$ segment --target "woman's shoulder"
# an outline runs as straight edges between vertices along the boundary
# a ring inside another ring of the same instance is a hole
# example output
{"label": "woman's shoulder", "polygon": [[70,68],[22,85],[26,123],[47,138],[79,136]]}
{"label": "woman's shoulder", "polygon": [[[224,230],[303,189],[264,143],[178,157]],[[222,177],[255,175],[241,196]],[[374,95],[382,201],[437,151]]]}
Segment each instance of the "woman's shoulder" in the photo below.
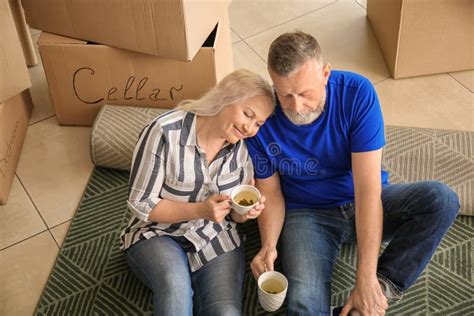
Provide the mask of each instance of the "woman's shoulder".
{"label": "woman's shoulder", "polygon": [[145,126],[145,128],[151,128],[160,130],[175,129],[180,129],[176,126],[181,126],[184,119],[189,112],[181,110],[172,110],[162,113],[156,117]]}
{"label": "woman's shoulder", "polygon": [[[179,110],[170,110],[169,112],[163,113],[156,117],[143,128],[142,133],[145,132],[156,137],[164,137],[166,140],[169,136],[169,133],[175,131],[181,130],[193,122],[195,114],[191,112],[187,111]],[[174,136],[177,133],[173,133]]]}
{"label": "woman's shoulder", "polygon": [[162,113],[153,119],[152,123],[159,124],[157,125],[163,126],[162,127],[166,125],[176,123],[174,122],[181,121],[185,117],[188,112],[181,110],[175,110],[173,109]]}
{"label": "woman's shoulder", "polygon": [[179,110],[170,110],[156,116],[153,120],[149,121],[143,128],[140,133],[139,138],[143,135],[154,135],[150,138],[162,137],[160,136],[166,136],[163,132],[170,129],[169,127],[172,125],[179,124],[181,123],[187,112]]}

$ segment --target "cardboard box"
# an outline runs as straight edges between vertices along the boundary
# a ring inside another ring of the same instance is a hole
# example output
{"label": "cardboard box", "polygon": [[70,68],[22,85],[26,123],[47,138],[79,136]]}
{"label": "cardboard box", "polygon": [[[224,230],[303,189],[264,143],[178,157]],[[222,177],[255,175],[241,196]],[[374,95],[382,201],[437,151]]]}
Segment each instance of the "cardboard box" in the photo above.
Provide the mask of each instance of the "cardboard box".
{"label": "cardboard box", "polygon": [[392,76],[396,79],[406,77],[465,70],[474,69],[474,17],[474,0],[367,0],[367,15]]}
{"label": "cardboard box", "polygon": [[103,104],[125,105],[129,106],[171,108],[184,99],[191,99],[199,97],[233,69],[232,51],[228,19],[223,19],[215,28],[204,45],[190,63],[138,53],[102,45],[95,45],[82,41],[46,33],[42,33],[38,42],[41,56],[58,122],[65,125],[92,125],[97,114]]}
{"label": "cardboard box", "polygon": [[192,60],[218,21],[222,11],[228,9],[231,0],[99,0],[22,0],[27,22],[31,27],[52,33],[83,40],[174,59],[186,61]]}
{"label": "cardboard box", "polygon": [[24,91],[0,104],[0,204],[6,204],[13,180],[20,154],[22,149],[30,118],[33,105],[29,90]]}
{"label": "cardboard box", "polygon": [[25,62],[28,67],[36,66],[38,63],[38,59],[36,55],[35,48],[36,43],[33,43],[33,41],[29,26],[27,25],[23,9],[19,0],[8,0],[13,18],[22,48],[25,58]]}
{"label": "cardboard box", "polygon": [[0,78],[0,102],[7,100],[31,86],[31,84],[22,49],[8,1],[0,1]]}

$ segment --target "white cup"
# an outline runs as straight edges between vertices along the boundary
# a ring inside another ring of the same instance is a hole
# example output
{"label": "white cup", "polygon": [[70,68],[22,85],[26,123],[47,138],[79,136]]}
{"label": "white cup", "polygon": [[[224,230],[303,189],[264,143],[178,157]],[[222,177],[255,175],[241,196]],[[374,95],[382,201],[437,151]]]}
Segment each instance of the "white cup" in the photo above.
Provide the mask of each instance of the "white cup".
{"label": "white cup", "polygon": [[257,281],[258,285],[258,296],[259,302],[263,309],[269,312],[273,312],[279,309],[282,305],[285,299],[288,287],[288,282],[285,276],[279,272],[275,271],[267,271],[260,275]]}
{"label": "white cup", "polygon": [[[260,191],[255,187],[251,185],[239,185],[232,190],[231,195],[231,199],[232,207],[239,215],[244,215],[256,206],[261,197]],[[251,200],[253,201],[252,205],[240,205],[241,199]]]}

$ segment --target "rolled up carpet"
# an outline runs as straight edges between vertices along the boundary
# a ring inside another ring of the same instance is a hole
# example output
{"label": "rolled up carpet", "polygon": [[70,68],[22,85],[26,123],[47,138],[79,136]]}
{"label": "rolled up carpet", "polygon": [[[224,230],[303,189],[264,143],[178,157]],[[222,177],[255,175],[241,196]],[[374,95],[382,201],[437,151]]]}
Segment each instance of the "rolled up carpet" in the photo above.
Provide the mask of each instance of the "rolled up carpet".
{"label": "rolled up carpet", "polygon": [[130,170],[133,153],[140,131],[152,120],[156,117],[170,110],[171,109],[146,108],[108,105],[104,105],[96,118],[92,129],[90,149],[93,163],[98,166],[123,170]]}
{"label": "rolled up carpet", "polygon": [[[474,138],[474,132],[468,131],[455,131],[405,127],[386,126],[385,130],[387,143],[384,149],[382,165],[390,174],[390,181],[393,183],[422,181],[427,180],[438,180],[447,184],[458,194],[461,204],[460,214],[474,216],[474,182],[473,178],[474,166],[474,159],[472,145]],[[130,170],[133,153],[139,134],[143,127],[156,117],[164,113],[170,109],[143,108],[105,105],[99,113],[93,126],[91,141],[91,154],[93,163],[98,166],[123,170]]]}

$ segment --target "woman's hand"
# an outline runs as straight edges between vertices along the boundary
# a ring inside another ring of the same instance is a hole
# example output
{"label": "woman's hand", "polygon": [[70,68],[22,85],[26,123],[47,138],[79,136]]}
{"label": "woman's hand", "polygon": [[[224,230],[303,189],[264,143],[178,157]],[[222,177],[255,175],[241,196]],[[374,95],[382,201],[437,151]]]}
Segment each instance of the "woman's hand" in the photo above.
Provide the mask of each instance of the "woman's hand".
{"label": "woman's hand", "polygon": [[255,207],[250,210],[250,211],[243,215],[238,214],[233,208],[230,213],[232,218],[236,223],[242,223],[250,219],[254,219],[258,217],[261,213],[265,207],[265,204],[266,198],[262,195],[260,199],[257,203]]}
{"label": "woman's hand", "polygon": [[206,201],[202,202],[203,204],[201,211],[200,217],[211,221],[220,224],[224,220],[225,216],[229,213],[231,209],[230,196],[222,194],[216,194],[209,197]]}

